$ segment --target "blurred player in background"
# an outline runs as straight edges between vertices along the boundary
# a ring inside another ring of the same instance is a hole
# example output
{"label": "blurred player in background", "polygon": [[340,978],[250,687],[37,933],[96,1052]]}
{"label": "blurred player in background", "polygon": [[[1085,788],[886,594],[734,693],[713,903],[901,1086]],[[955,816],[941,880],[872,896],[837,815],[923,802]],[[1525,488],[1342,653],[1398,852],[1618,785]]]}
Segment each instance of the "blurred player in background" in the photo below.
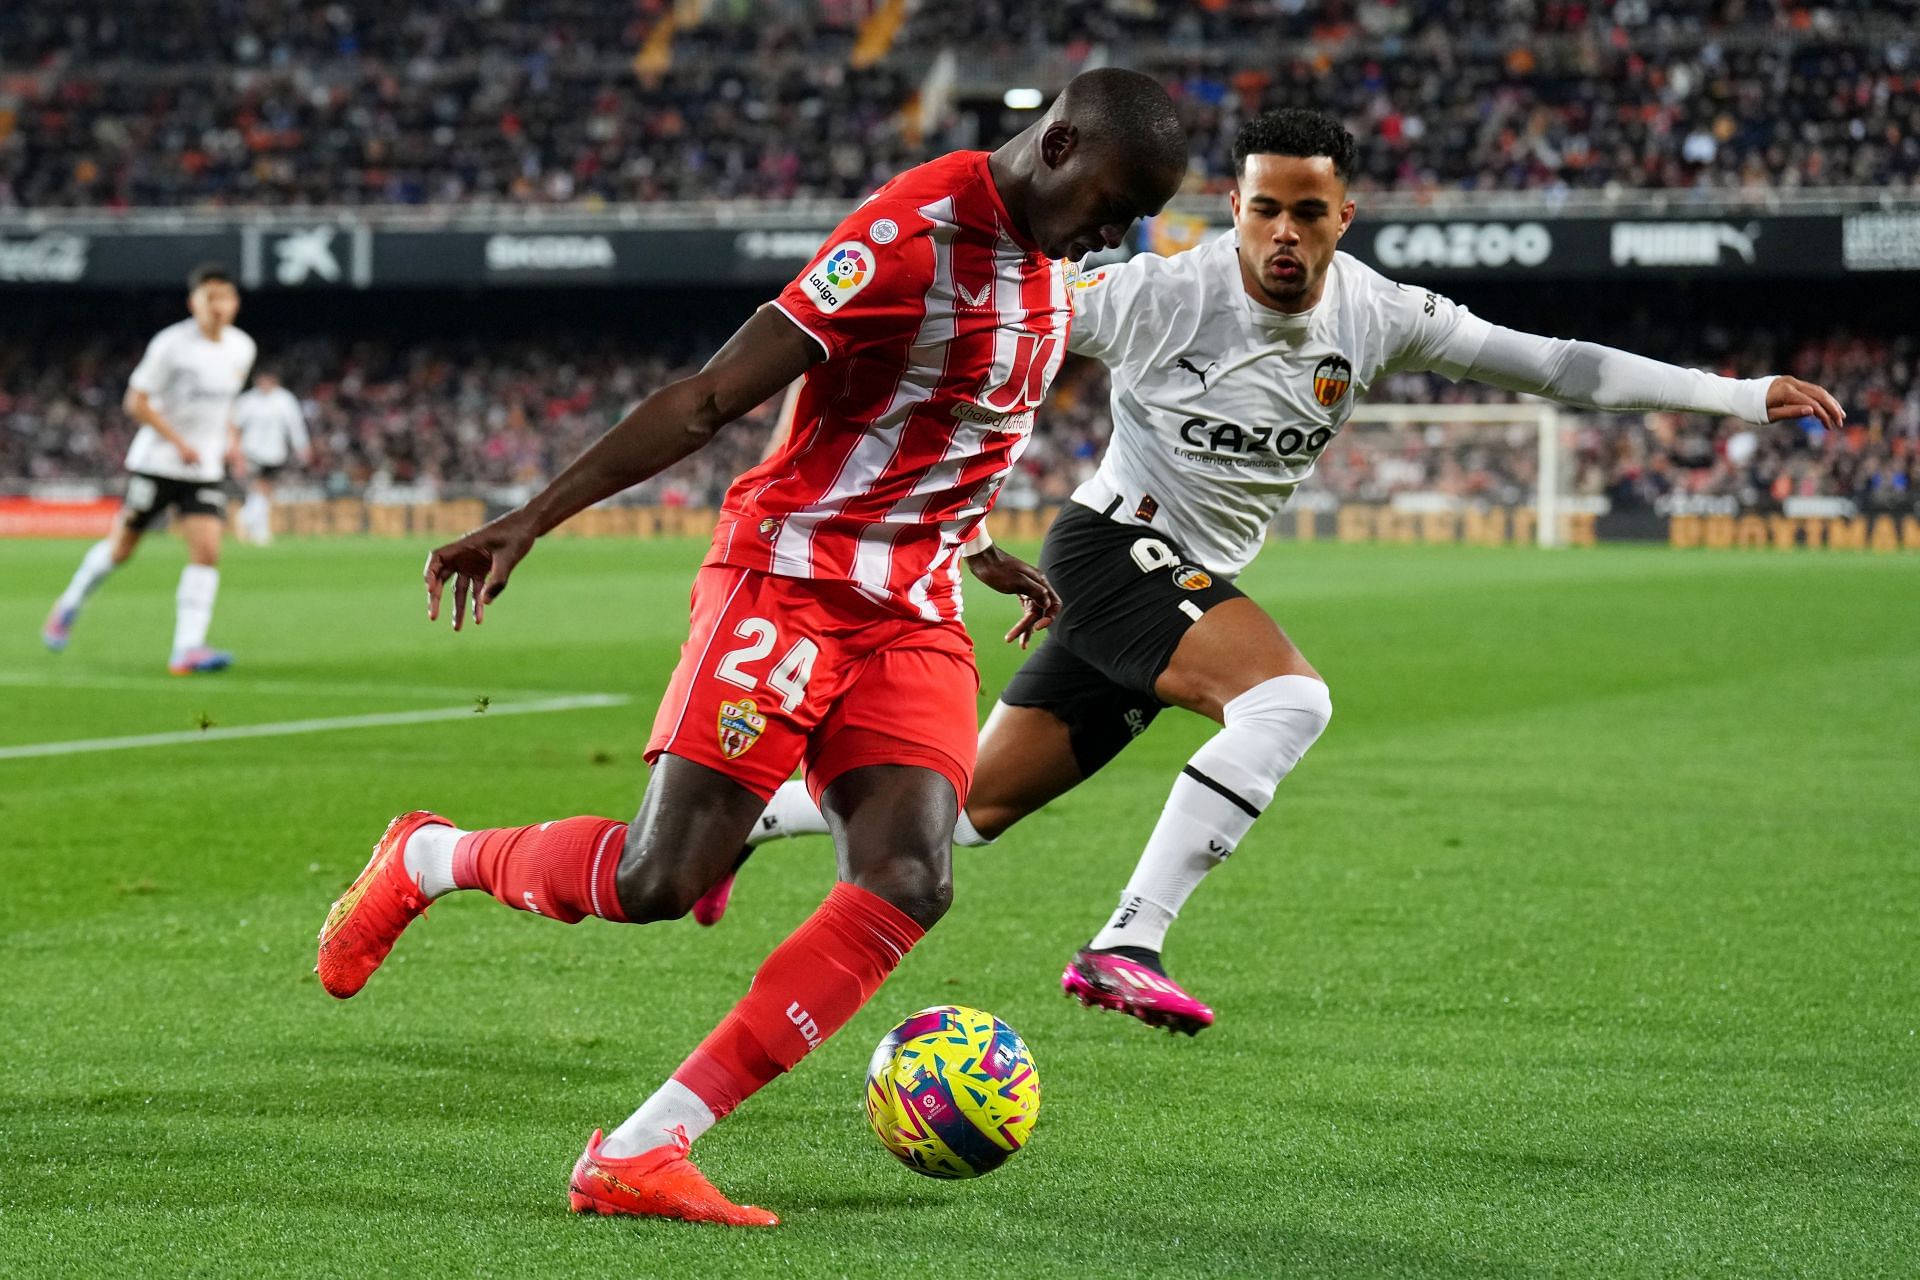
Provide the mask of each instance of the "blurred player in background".
{"label": "blurred player in background", "polygon": [[278,476],[295,460],[303,467],[311,466],[312,457],[306,421],[299,399],[281,384],[276,372],[264,369],[256,374],[253,387],[238,397],[232,414],[239,433],[240,451],[248,466],[248,494],[237,519],[237,532],[245,540],[261,547],[271,543],[271,505]]}
{"label": "blurred player in background", "polygon": [[681,917],[730,872],[770,796],[803,759],[839,846],[838,881],[821,908],[763,962],[746,996],[640,1109],[609,1135],[595,1133],[572,1173],[573,1209],[771,1226],[775,1215],[727,1200],[688,1159],[691,1142],[847,1023],[950,904],[953,826],[972,777],[978,673],[960,614],[960,561],[987,585],[1026,600],[1020,637],[1049,618],[1056,602],[1038,572],[994,547],[967,544],[1032,435],[1033,414],[1064,357],[1069,307],[1061,259],[1120,244],[1130,224],[1164,206],[1186,174],[1185,138],[1165,89],[1139,73],[1104,68],[1075,78],[1044,118],[994,153],[958,152],[898,176],[847,218],[803,274],[745,324],[699,373],[652,394],[525,506],[432,554],[426,572],[432,617],[451,582],[456,629],[472,603],[476,624],[539,537],[575,513],[688,457],[737,417],[804,377],[785,446],[734,482],[694,588],[692,627],[646,750],[654,771],[632,824],[592,816],[469,833],[426,811],[397,817],[323,926],[317,968],[331,995],[353,996],[432,898],[458,889],[488,891],[506,905],[571,923],[590,915],[636,923]]}
{"label": "blurred player in background", "polygon": [[[1185,765],[1109,922],[1068,964],[1061,984],[1075,998],[1190,1035],[1212,1024],[1214,1012],[1166,975],[1161,957],[1168,928],[1203,877],[1230,854],[1331,719],[1329,687],[1268,613],[1233,584],[1263,545],[1268,527],[1373,382],[1396,371],[1428,370],[1592,408],[1674,410],[1734,416],[1753,423],[1812,417],[1837,431],[1843,412],[1825,389],[1788,376],[1734,381],[1589,343],[1541,337],[1493,325],[1436,293],[1394,283],[1336,248],[1356,212],[1347,190],[1356,142],[1337,120],[1314,111],[1275,110],[1249,120],[1235,140],[1234,229],[1175,258],[1145,254],[1076,278],[1071,349],[1112,369],[1112,438],[1095,475],[1076,490],[1048,533],[1040,564],[1063,601],[1058,624],[1008,685],[980,735],[977,777],[955,832],[960,844],[983,845],[1111,761],[1167,705],[1186,708],[1223,726]],[[751,842],[827,829],[801,783],[779,791]],[[717,918],[730,886],[723,882],[695,911],[703,922]]]}
{"label": "blurred player in background", "polygon": [[176,623],[167,669],[177,675],[216,672],[231,665],[233,655],[205,644],[219,585],[218,563],[227,499],[224,484],[229,461],[242,470],[231,410],[255,360],[256,342],[234,324],[241,303],[237,287],[225,267],[205,264],[189,274],[189,317],[158,332],[130,377],[123,407],[141,425],[124,459],[128,475],[125,500],[112,533],[89,550],[43,626],[42,638],[48,650],[63,652],[82,606],[99,585],[132,555],[145,533],[165,514],[174,512],[189,553],[176,593]]}

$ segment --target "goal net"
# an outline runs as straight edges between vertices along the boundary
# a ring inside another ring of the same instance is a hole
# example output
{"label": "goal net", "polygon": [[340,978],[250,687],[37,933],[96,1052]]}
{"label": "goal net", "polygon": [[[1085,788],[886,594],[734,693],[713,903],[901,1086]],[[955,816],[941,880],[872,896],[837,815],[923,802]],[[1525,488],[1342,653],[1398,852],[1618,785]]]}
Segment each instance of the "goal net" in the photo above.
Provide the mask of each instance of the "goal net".
{"label": "goal net", "polygon": [[1336,442],[1323,456],[1313,480],[1301,488],[1281,518],[1281,535],[1422,541],[1531,541],[1548,548],[1586,539],[1578,536],[1592,505],[1574,496],[1568,462],[1577,415],[1552,403],[1531,399],[1508,403],[1439,404],[1377,403],[1356,406]]}

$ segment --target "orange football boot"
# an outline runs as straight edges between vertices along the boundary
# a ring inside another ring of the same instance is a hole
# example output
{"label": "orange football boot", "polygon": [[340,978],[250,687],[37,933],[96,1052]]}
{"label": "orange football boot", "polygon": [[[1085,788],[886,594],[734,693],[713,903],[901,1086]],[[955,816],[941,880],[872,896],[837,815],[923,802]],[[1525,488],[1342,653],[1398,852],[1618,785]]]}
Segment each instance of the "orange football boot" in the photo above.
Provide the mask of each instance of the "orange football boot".
{"label": "orange football boot", "polygon": [[569,1184],[570,1205],[573,1212],[669,1218],[734,1226],[767,1227],[779,1225],[779,1218],[768,1210],[732,1203],[688,1160],[690,1145],[683,1139],[633,1157],[617,1158],[601,1155],[602,1132],[597,1129],[572,1172]]}
{"label": "orange football boot", "polygon": [[413,811],[393,819],[375,846],[369,862],[347,891],[334,903],[320,931],[316,971],[328,993],[343,1000],[357,994],[388,955],[396,941],[411,921],[425,912],[429,902],[405,868],[403,852],[408,836],[425,825],[453,825],[439,815],[426,811]]}

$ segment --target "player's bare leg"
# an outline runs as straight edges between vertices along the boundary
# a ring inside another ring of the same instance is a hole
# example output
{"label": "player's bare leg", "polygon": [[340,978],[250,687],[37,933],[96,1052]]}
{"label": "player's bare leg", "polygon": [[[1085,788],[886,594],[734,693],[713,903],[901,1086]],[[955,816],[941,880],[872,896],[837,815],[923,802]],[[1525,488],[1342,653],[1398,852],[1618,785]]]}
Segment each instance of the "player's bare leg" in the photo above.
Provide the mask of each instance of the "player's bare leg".
{"label": "player's bare leg", "polygon": [[[975,779],[964,810],[957,818],[951,843],[967,848],[990,844],[1021,819],[1084,781],[1066,723],[1047,709],[996,704],[980,733]],[[804,779],[785,783],[758,819],[733,868],[695,904],[692,914],[701,925],[715,925],[723,917],[734,886],[734,874],[754,848],[773,839],[829,833],[829,821],[808,793]]]}
{"label": "player's bare leg", "polygon": [[223,522],[219,516],[196,514],[180,518],[181,534],[187,546],[189,563],[183,568],[176,594],[176,623],[168,670],[175,675],[200,674],[223,670],[232,664],[232,653],[207,647],[206,642],[219,585],[218,565]]}
{"label": "player's bare leg", "polygon": [[55,603],[42,629],[42,641],[46,648],[55,653],[64,651],[70,640],[71,630],[86,601],[111,573],[131,557],[141,538],[141,533],[130,527],[124,515],[117,517],[113,530],[107,537],[88,549],[68,586]]}
{"label": "player's bare leg", "polygon": [[1074,751],[1068,724],[1045,708],[1017,706],[997,702],[981,730],[975,778],[964,817],[983,842],[995,840],[1024,818],[1080,784],[1085,776]]}
{"label": "player's bare leg", "polygon": [[1066,991],[1085,1003],[1120,1010],[1151,1024],[1192,1034],[1212,1024],[1214,1013],[1166,975],[1160,956],[1169,926],[1202,878],[1230,854],[1272,798],[1279,783],[1324,730],[1332,711],[1326,684],[1273,619],[1253,601],[1242,596],[1216,604],[1185,633],[1154,689],[1161,701],[1205,715],[1224,726],[1184,767],[1109,924],[1070,962],[1061,980]]}

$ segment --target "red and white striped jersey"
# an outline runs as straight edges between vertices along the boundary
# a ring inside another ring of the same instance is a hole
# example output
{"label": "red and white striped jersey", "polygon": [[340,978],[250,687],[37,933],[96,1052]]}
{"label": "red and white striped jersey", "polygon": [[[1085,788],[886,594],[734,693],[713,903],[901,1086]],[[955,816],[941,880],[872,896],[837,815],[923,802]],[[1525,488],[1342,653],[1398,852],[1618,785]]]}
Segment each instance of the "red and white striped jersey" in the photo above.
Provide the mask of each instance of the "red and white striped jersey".
{"label": "red and white striped jersey", "polygon": [[783,448],[737,479],[727,494],[708,561],[785,576],[850,582],[873,599],[935,622],[960,618],[959,548],[992,505],[1005,476],[1030,441],[1035,411],[1063,360],[1071,314],[1062,268],[1016,231],[990,176],[987,152],[959,152],[913,169],[890,181],[840,225],[811,265],[771,303],[816,341],[827,355],[804,378],[791,434]]}

